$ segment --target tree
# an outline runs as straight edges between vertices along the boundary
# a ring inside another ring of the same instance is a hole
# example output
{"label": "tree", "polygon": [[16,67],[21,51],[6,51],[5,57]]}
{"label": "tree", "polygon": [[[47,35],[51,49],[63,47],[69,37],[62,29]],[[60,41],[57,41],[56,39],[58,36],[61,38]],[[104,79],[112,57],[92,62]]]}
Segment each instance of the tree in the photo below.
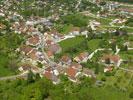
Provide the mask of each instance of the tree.
{"label": "tree", "polygon": [[33,83],[34,81],[34,75],[32,71],[30,70],[27,77],[27,83]]}
{"label": "tree", "polygon": [[110,64],[111,63],[110,58],[106,58],[108,59],[105,59],[105,63],[108,64]]}
{"label": "tree", "polygon": [[102,6],[106,5],[106,3],[107,2],[103,1],[101,2],[100,3],[101,7]]}
{"label": "tree", "polygon": [[98,74],[100,69],[99,70],[99,66],[96,66],[95,69],[95,74]]}
{"label": "tree", "polygon": [[102,77],[101,80],[102,81],[106,81],[106,77]]}
{"label": "tree", "polygon": [[44,67],[42,66],[44,65],[40,62],[37,62],[37,66],[40,68]]}
{"label": "tree", "polygon": [[128,46],[126,45],[122,45],[120,49],[122,51],[127,51],[128,50]]}
{"label": "tree", "polygon": [[116,43],[115,42],[111,44],[111,48],[113,52],[116,52]]}
{"label": "tree", "polygon": [[39,80],[41,78],[38,72],[36,75],[35,73],[35,80]]}
{"label": "tree", "polygon": [[133,92],[130,92],[129,97],[133,99]]}

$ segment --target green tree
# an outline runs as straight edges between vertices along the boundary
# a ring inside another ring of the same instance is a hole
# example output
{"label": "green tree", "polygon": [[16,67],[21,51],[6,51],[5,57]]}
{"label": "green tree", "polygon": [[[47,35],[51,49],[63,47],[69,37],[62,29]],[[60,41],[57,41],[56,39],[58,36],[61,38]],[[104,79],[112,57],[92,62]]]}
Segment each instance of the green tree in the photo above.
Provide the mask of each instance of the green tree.
{"label": "green tree", "polygon": [[27,83],[30,84],[28,83],[32,83],[36,80],[34,80],[34,75],[32,71],[30,70],[27,77]]}
{"label": "green tree", "polygon": [[133,98],[133,92],[130,92],[129,97],[132,98]]}

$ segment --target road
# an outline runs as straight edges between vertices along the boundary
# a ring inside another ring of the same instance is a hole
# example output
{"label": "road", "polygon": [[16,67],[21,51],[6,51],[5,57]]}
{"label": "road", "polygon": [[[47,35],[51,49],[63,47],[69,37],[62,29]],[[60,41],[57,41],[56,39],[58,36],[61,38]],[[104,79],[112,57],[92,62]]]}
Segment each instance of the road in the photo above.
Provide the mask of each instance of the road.
{"label": "road", "polygon": [[133,50],[133,48],[128,48],[128,50]]}
{"label": "road", "polygon": [[[12,80],[24,78],[27,78],[27,76],[29,72],[27,71],[26,71],[22,73],[17,75],[10,76],[0,77],[0,81],[5,80]],[[34,74],[41,73],[45,70],[43,69],[41,69],[36,72],[34,72]]]}
{"label": "road", "polygon": [[132,7],[133,7],[133,5],[131,4],[123,3],[119,3],[120,6]]}
{"label": "road", "polygon": [[23,73],[18,75],[9,76],[3,77],[0,78],[0,80],[14,80],[19,78],[23,78],[27,77],[28,73],[26,72]]}
{"label": "road", "polygon": [[64,39],[60,39],[60,40],[54,42],[58,43],[67,39],[77,37],[74,35],[66,35],[65,34]]}
{"label": "road", "polygon": [[[88,56],[88,59],[91,59],[94,55],[96,53],[99,51],[108,50],[104,48],[100,48],[98,49],[97,49]],[[112,49],[107,49],[110,50]]]}
{"label": "road", "polygon": [[133,73],[133,70],[128,69],[120,67],[117,67],[120,69],[124,71],[131,72]]}
{"label": "road", "polygon": [[45,60],[48,64],[48,65],[52,67],[56,65],[58,64],[50,59],[49,58],[45,52],[44,47],[45,47],[45,43],[42,33],[38,32],[38,34],[41,38],[41,50],[43,54]]}
{"label": "road", "polygon": [[[106,25],[106,26],[103,27],[109,28],[107,27],[119,28],[123,26],[117,26],[115,25],[111,26]],[[133,29],[133,27],[125,26],[122,27],[127,28]]]}
{"label": "road", "polygon": [[78,10],[76,11],[80,10],[78,8],[81,3],[82,0],[78,0],[78,2],[76,6],[74,7]]}

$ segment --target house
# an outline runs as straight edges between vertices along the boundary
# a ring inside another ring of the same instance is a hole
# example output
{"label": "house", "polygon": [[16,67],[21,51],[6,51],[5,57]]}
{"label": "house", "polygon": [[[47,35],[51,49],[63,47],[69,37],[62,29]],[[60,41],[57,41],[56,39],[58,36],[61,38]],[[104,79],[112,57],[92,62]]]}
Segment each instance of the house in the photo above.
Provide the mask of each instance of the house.
{"label": "house", "polygon": [[77,81],[76,77],[78,74],[78,70],[74,69],[76,68],[70,67],[68,68],[67,69],[65,74],[69,76],[68,77],[72,82],[76,82]]}
{"label": "house", "polygon": [[28,39],[27,44],[27,45],[31,45],[35,46],[39,44],[40,42],[40,37],[36,34],[32,36]]}
{"label": "house", "polygon": [[96,77],[96,76],[93,70],[91,70],[87,68],[83,68],[82,74],[86,76],[87,77]]}
{"label": "house", "polygon": [[24,54],[27,55],[31,52],[33,48],[27,45],[24,45],[20,47],[20,51]]}
{"label": "house", "polygon": [[104,72],[110,72],[114,69],[113,68],[112,66],[109,66],[104,68]]}
{"label": "house", "polygon": [[120,24],[126,22],[126,20],[124,19],[115,19],[111,22],[114,23],[119,23]]}
{"label": "house", "polygon": [[46,53],[49,58],[53,59],[54,57],[54,55],[52,51],[47,51]]}
{"label": "house", "polygon": [[111,63],[118,63],[120,61],[120,57],[118,55],[114,55],[110,57]]}
{"label": "house", "polygon": [[31,70],[31,66],[27,64],[24,65],[21,66],[21,68],[20,66],[18,70],[22,72],[28,71]]}
{"label": "house", "polygon": [[70,32],[70,34],[75,35],[79,35],[80,33],[80,28],[78,27],[73,27]]}
{"label": "house", "polygon": [[81,35],[85,35],[87,39],[88,37],[88,32],[89,31],[85,30],[81,32]]}
{"label": "house", "polygon": [[40,60],[41,62],[44,58],[44,56],[42,52],[38,51],[36,52],[38,53],[36,53],[39,59],[43,59],[41,60]]}
{"label": "house", "polygon": [[34,49],[27,55],[30,59],[34,60],[38,60],[39,56],[38,58],[37,52],[39,52],[35,49]]}
{"label": "house", "polygon": [[118,65],[120,61],[120,57],[117,55],[104,55],[101,60],[103,63],[109,64],[113,64]]}
{"label": "house", "polygon": [[0,23],[0,29],[5,29],[6,27],[4,24]]}
{"label": "house", "polygon": [[116,30],[114,34],[117,36],[120,36],[128,34],[125,32],[127,31],[117,30]]}
{"label": "house", "polygon": [[53,72],[54,75],[58,76],[59,74],[58,70],[56,69],[54,69]]}
{"label": "house", "polygon": [[47,41],[46,39],[46,46],[49,46],[55,44],[54,41],[50,40],[49,38]]}
{"label": "house", "polygon": [[82,65],[81,65],[78,63],[73,62],[69,67],[71,67],[79,71],[83,70],[82,69]]}
{"label": "house", "polygon": [[53,44],[49,46],[48,45],[48,50],[52,52],[54,54],[60,53],[61,51],[61,47],[57,44]]}
{"label": "house", "polygon": [[4,13],[0,12],[0,16],[4,17],[6,15]]}
{"label": "house", "polygon": [[129,8],[121,8],[117,9],[118,11],[126,14],[129,14],[133,15],[133,9]]}
{"label": "house", "polygon": [[54,36],[58,34],[58,31],[54,29],[53,29],[49,32],[47,33],[50,34],[52,36]]}
{"label": "house", "polygon": [[55,76],[55,72],[51,69],[53,68],[49,68],[45,69],[45,71],[43,72],[43,76],[50,80],[55,84],[58,84],[60,81],[58,77],[57,76],[56,74]]}
{"label": "house", "polygon": [[32,26],[28,25],[27,28],[26,32],[29,34],[34,33],[38,32],[37,31],[37,29],[36,29]]}
{"label": "house", "polygon": [[38,67],[34,67],[34,66],[27,64],[22,65],[21,68],[20,66],[18,70],[22,72],[33,71],[31,72],[36,73],[40,70],[39,69]]}
{"label": "house", "polygon": [[52,38],[51,34],[48,33],[50,32],[45,32],[44,35],[44,37],[43,37],[46,43],[47,40],[53,40],[53,36]]}
{"label": "house", "polygon": [[58,74],[61,74],[65,73],[65,68],[61,66],[58,66],[54,68],[60,73]]}
{"label": "house", "polygon": [[101,25],[101,23],[94,20],[90,22],[90,26],[92,30],[97,30],[95,29]]}
{"label": "house", "polygon": [[89,55],[87,52],[82,52],[84,53],[81,53],[77,56],[74,58],[74,62],[75,61],[79,63],[83,62],[87,62],[87,59]]}
{"label": "house", "polygon": [[101,23],[96,21],[92,21],[92,23],[95,27],[99,27],[101,24]]}
{"label": "house", "polygon": [[72,61],[70,57],[66,55],[62,56],[62,57],[60,61],[64,64],[71,64]]}

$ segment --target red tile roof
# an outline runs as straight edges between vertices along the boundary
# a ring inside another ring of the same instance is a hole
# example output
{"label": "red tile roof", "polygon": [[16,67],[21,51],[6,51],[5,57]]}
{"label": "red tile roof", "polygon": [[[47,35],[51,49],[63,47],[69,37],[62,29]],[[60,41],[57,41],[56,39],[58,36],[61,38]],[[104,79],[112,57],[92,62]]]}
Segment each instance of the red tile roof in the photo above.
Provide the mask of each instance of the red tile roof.
{"label": "red tile roof", "polygon": [[34,60],[37,60],[37,58],[38,60],[37,51],[38,50],[34,49],[28,54],[28,58],[29,57]]}
{"label": "red tile roof", "polygon": [[62,55],[61,61],[66,62],[67,62],[72,59],[68,56],[66,55],[64,55],[63,57]]}
{"label": "red tile roof", "polygon": [[25,45],[24,44],[21,48],[20,46],[20,50],[26,54],[28,54],[33,48],[29,46]]}
{"label": "red tile roof", "polygon": [[94,76],[94,71],[87,68],[83,68],[83,74],[88,75]]}
{"label": "red tile roof", "polygon": [[49,51],[47,51],[47,56],[49,57],[53,56],[53,52]]}
{"label": "red tile roof", "polygon": [[104,55],[102,58],[102,60],[110,59],[112,61],[116,63],[120,60],[120,57],[117,55]]}
{"label": "red tile roof", "polygon": [[28,39],[28,42],[33,45],[35,45],[39,43],[39,39],[40,40],[38,35],[34,35]]}
{"label": "red tile roof", "polygon": [[51,40],[46,40],[46,44],[49,45],[50,45],[54,42]]}
{"label": "red tile roof", "polygon": [[48,49],[49,50],[54,53],[56,53],[61,49],[59,45],[57,44],[53,44],[49,46]]}
{"label": "red tile roof", "polygon": [[85,59],[83,58],[85,58],[89,55],[88,54],[87,52],[82,52],[84,53],[80,53],[79,56],[78,56],[81,61]]}
{"label": "red tile roof", "polygon": [[70,30],[73,32],[74,31],[80,31],[80,28],[78,27],[74,27]]}
{"label": "red tile roof", "polygon": [[50,71],[46,71],[44,74],[44,75],[47,79],[51,79],[52,75],[52,74]]}
{"label": "red tile roof", "polygon": [[110,59],[116,63],[120,60],[120,57],[117,55],[113,55],[115,56],[111,56]]}
{"label": "red tile roof", "polygon": [[75,76],[77,72],[76,69],[75,69],[71,67],[69,67],[66,72],[68,76],[72,77],[76,77]]}
{"label": "red tile roof", "polygon": [[69,66],[75,69],[80,69],[78,70],[82,69],[82,65],[81,65],[78,63],[73,62],[75,63],[73,63]]}
{"label": "red tile roof", "polygon": [[127,8],[120,8],[117,10],[121,11],[130,12],[128,13],[133,13],[133,9]]}

